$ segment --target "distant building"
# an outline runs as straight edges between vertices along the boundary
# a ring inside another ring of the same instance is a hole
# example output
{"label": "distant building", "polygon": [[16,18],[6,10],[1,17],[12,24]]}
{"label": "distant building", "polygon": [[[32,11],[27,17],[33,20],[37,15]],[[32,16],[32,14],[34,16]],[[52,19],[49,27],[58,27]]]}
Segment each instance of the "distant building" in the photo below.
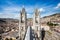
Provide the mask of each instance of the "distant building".
{"label": "distant building", "polygon": [[53,24],[59,24],[60,26],[60,21],[52,21]]}

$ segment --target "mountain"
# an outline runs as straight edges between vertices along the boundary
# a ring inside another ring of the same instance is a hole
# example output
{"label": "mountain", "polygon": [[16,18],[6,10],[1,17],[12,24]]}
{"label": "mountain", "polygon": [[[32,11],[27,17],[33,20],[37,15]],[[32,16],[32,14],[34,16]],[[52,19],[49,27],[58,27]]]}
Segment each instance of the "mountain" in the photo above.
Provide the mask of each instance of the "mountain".
{"label": "mountain", "polygon": [[42,23],[46,22],[44,23],[51,21],[60,22],[60,13],[56,13],[48,16],[44,16],[46,17],[41,18],[41,23]]}
{"label": "mountain", "polygon": [[[40,18],[41,22],[40,20],[41,24],[41,25],[46,24],[48,24],[46,23],[51,21],[52,22],[57,22],[58,23],[59,22],[60,24],[60,13],[57,13],[47,16]],[[32,23],[33,21],[33,19],[32,18],[28,18],[28,22],[29,21]],[[32,22],[31,22],[31,21],[32,21]]]}
{"label": "mountain", "polygon": [[[18,19],[6,18],[0,18],[0,29],[2,29],[4,33],[5,32],[7,32],[5,30],[7,29],[9,30],[8,31],[12,29],[17,29],[18,27],[19,20]],[[48,16],[46,16],[40,19],[41,21],[40,20],[41,24],[41,25],[46,24],[48,23],[46,22],[51,22],[49,21],[60,23],[60,13],[56,13]],[[33,23],[33,19],[32,18],[28,18],[27,21],[27,25],[30,21],[31,25]],[[10,29],[8,29],[8,28],[9,28]],[[1,30],[0,30],[0,31],[1,31]]]}

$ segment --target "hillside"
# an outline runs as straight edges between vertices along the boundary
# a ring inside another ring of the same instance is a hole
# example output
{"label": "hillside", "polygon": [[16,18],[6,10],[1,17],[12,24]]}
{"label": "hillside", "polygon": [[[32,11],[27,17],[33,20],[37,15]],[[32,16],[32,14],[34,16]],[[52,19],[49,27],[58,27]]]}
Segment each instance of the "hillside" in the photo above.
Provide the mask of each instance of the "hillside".
{"label": "hillside", "polygon": [[[58,23],[59,22],[60,24],[60,13],[57,13],[47,16],[40,18],[41,22],[40,20],[41,24],[41,25],[46,24],[48,24],[46,23],[51,21],[52,22],[57,22]],[[28,22],[29,20],[32,24],[33,20],[32,18],[28,18]]]}
{"label": "hillside", "polygon": [[[16,19],[8,18],[0,18],[0,28],[1,30],[0,31],[4,31],[1,33],[6,32],[6,28],[8,31],[12,29],[17,29],[18,27],[18,23],[20,22]],[[56,14],[51,15],[43,17],[43,19],[42,17],[40,23],[41,21],[41,25],[47,24],[47,22],[51,22],[49,21],[60,23],[60,13],[56,13]],[[28,22],[27,25],[30,21],[32,25],[33,21],[32,18],[28,18],[27,21]],[[9,29],[8,30],[8,28],[9,28]]]}
{"label": "hillside", "polygon": [[46,16],[42,18],[41,19],[41,23],[45,23],[50,21],[54,22],[52,21],[59,22],[60,22],[60,13],[55,13],[57,14],[51,14],[53,15]]}
{"label": "hillside", "polygon": [[17,19],[7,18],[0,18],[0,27],[1,31],[0,29],[0,35],[2,33],[11,31],[13,29],[17,29],[18,27],[18,20]]}

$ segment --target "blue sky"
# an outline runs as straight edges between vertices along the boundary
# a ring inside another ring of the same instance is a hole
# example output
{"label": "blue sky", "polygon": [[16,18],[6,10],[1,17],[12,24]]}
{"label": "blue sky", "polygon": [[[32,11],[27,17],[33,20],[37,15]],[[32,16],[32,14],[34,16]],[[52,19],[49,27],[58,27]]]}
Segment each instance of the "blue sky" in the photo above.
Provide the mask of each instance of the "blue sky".
{"label": "blue sky", "polygon": [[19,18],[19,15],[21,8],[22,10],[23,4],[25,8],[27,13],[28,18],[30,18],[34,15],[32,15],[34,12],[35,8],[38,8],[40,12],[40,16],[42,17],[54,14],[55,13],[59,13],[60,11],[60,0],[0,0],[0,18]]}

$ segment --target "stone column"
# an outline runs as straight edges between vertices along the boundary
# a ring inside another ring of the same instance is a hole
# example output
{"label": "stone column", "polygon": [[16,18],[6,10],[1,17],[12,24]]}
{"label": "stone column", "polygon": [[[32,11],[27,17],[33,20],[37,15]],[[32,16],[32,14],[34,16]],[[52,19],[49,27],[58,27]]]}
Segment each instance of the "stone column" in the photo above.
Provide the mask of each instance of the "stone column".
{"label": "stone column", "polygon": [[20,36],[21,40],[25,39],[24,38],[27,26],[27,17],[26,13],[25,8],[22,8],[21,12],[20,10]]}
{"label": "stone column", "polygon": [[38,36],[37,40],[40,38],[40,19],[39,10],[37,9],[35,9],[35,13],[33,15],[33,30],[34,30],[36,35],[38,35]]}

